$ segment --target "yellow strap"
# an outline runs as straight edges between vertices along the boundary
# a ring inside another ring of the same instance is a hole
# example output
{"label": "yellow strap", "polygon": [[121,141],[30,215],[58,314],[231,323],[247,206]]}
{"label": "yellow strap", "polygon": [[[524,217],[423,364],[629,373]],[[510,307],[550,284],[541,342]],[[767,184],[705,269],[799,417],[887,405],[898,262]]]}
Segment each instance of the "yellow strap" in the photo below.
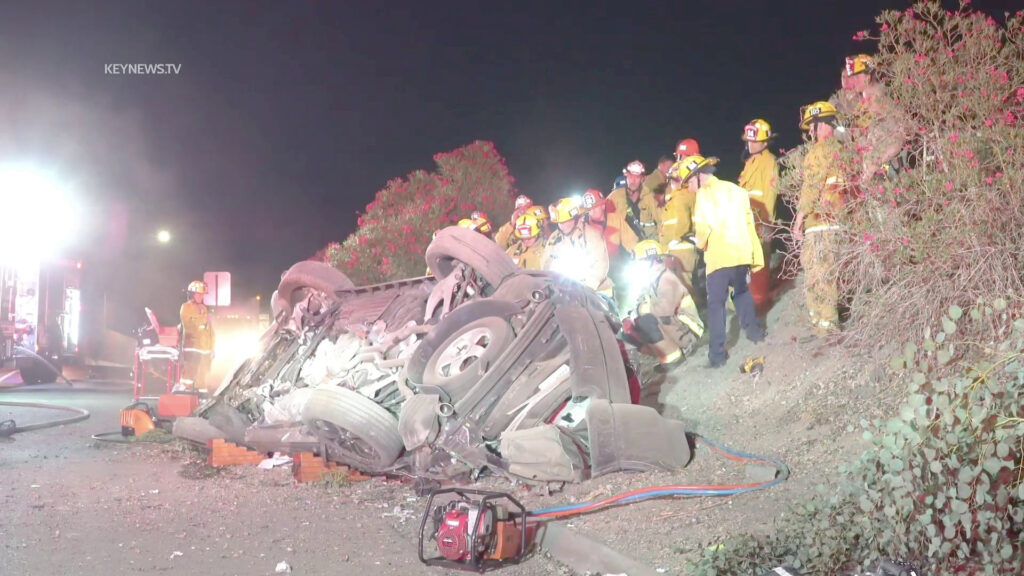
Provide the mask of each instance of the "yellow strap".
{"label": "yellow strap", "polygon": [[677,347],[673,352],[661,358],[661,363],[666,364],[674,361],[682,357],[682,351]]}
{"label": "yellow strap", "polygon": [[703,335],[704,327],[699,323],[695,321],[691,318],[687,316],[681,315],[676,318],[685,325],[699,338]]}
{"label": "yellow strap", "polygon": [[759,190],[751,190],[747,192],[750,194],[748,195],[752,196],[763,197],[763,192]]}

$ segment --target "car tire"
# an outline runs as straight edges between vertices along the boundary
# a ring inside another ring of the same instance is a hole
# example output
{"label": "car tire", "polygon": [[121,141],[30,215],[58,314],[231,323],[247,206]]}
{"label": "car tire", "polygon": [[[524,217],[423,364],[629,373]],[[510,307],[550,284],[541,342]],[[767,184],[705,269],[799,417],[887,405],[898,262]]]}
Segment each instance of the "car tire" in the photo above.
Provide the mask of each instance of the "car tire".
{"label": "car tire", "polygon": [[460,262],[464,263],[495,288],[506,278],[516,273],[519,269],[509,256],[492,241],[472,230],[455,226],[440,230],[425,252],[426,261],[434,276],[440,280],[448,276]]}
{"label": "car tire", "polygon": [[392,414],[370,399],[346,388],[330,386],[314,389],[303,411],[303,422],[327,444],[328,458],[368,473],[377,473],[385,471],[397,460],[403,449],[403,442],[398,430],[398,422]]}
{"label": "car tire", "polygon": [[453,400],[459,399],[482,377],[481,366],[490,367],[514,339],[513,330],[506,319],[489,315],[465,325],[446,339],[437,349],[428,361],[423,372],[423,385],[441,389]]}
{"label": "car tire", "polygon": [[311,261],[303,261],[295,264],[283,275],[272,304],[273,309],[290,311],[294,305],[297,298],[297,291],[308,288],[327,293],[355,288],[354,283],[343,273],[332,266],[321,262]]}
{"label": "car tire", "polygon": [[458,393],[465,391],[467,383],[472,384],[480,379],[480,375],[472,371],[461,370],[458,376],[444,376],[443,365],[444,358],[459,339],[477,330],[490,332],[489,341],[483,353],[475,359],[493,362],[513,340],[514,335],[507,318],[520,311],[520,307],[510,301],[487,299],[468,303],[449,313],[419,344],[409,359],[406,368],[407,378],[416,385],[432,387],[453,399]]}

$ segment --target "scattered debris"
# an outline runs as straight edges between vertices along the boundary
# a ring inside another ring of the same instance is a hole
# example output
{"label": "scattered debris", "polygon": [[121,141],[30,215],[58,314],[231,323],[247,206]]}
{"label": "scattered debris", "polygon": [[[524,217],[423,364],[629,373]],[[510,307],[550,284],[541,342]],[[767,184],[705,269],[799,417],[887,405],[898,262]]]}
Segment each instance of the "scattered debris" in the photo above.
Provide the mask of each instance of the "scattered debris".
{"label": "scattered debris", "polygon": [[293,459],[287,455],[276,452],[273,456],[265,459],[260,462],[257,467],[261,469],[272,469],[274,467],[292,463]]}
{"label": "scattered debris", "polygon": [[171,561],[175,558],[183,556],[183,552],[179,551],[174,551],[170,556]]}
{"label": "scattered debris", "polygon": [[392,517],[397,518],[401,523],[405,523],[407,520],[419,517],[416,511],[403,509],[401,506],[395,506],[391,512],[382,514],[383,518]]}
{"label": "scattered debris", "polygon": [[282,561],[277,564],[275,569],[275,573],[279,574],[286,573],[290,573],[291,569],[290,565],[286,561]]}

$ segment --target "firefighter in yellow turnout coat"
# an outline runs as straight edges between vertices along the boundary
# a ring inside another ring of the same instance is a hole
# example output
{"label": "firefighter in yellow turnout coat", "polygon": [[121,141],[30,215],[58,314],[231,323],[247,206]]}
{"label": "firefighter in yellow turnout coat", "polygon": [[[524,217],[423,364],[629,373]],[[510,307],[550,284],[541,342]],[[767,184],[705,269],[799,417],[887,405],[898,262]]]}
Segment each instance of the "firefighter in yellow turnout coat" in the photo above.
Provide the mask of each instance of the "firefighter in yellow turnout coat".
{"label": "firefighter in yellow turnout coat", "polygon": [[201,281],[192,281],[188,287],[188,300],[180,307],[180,319],[182,328],[183,356],[182,378],[180,384],[186,388],[205,389],[207,376],[212,362],[214,346],[214,331],[207,306],[203,302],[203,297],[207,292],[207,285]]}
{"label": "firefighter in yellow turnout coat", "polygon": [[739,185],[748,191],[751,206],[764,252],[765,262],[769,259],[770,236],[771,228],[775,221],[776,187],[778,176],[777,158],[768,148],[768,144],[773,135],[770,124],[762,119],[756,119],[745,126],[743,136],[747,152],[747,157],[738,181]]}
{"label": "firefighter in yellow turnout coat", "polygon": [[585,285],[608,298],[612,298],[613,282],[608,278],[609,266],[608,250],[604,235],[600,229],[584,221],[579,203],[574,198],[564,198],[549,207],[551,219],[557,226],[545,243],[542,265],[542,269],[556,272],[573,279]]}
{"label": "firefighter in yellow turnout coat", "polygon": [[524,269],[531,270],[540,270],[543,258],[545,238],[542,237],[540,223],[534,215],[528,214],[522,214],[517,220],[512,234],[516,240],[506,252],[517,265]]}
{"label": "firefighter in yellow turnout coat", "polygon": [[664,258],[671,258],[655,240],[644,240],[637,244],[634,253],[637,264],[643,271],[646,280],[639,298],[634,323],[633,334],[658,355],[660,371],[667,371],[681,363],[697,346],[704,329],[692,297],[676,275],[668,270]]}
{"label": "firefighter in yellow turnout coat", "polygon": [[838,230],[835,215],[841,205],[840,191],[843,181],[837,161],[839,146],[833,138],[837,114],[836,108],[828,102],[820,101],[802,108],[800,129],[810,132],[813,142],[805,157],[803,167],[803,181],[792,231],[795,240],[802,241],[801,262],[805,272],[805,298],[815,336],[825,336],[838,329],[838,289],[835,276]]}

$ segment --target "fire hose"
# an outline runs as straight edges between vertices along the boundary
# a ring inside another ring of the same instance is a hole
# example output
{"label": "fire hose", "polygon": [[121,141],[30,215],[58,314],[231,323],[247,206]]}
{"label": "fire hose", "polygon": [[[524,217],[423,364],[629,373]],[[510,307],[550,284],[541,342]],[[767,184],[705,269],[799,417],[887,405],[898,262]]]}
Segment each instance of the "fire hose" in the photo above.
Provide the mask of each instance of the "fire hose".
{"label": "fire hose", "polygon": [[18,426],[13,419],[0,422],[0,437],[5,437],[18,433],[37,430],[80,422],[89,418],[90,414],[87,410],[73,407],[43,403],[21,402],[12,402],[0,401],[0,406],[47,409],[74,413],[77,415],[68,417],[29,425]]}
{"label": "fire hose", "polygon": [[[426,510],[421,520],[418,551],[420,560],[427,565],[482,571],[522,561],[540,525],[550,520],[567,518],[649,499],[684,496],[727,496],[767,489],[785,481],[789,475],[789,467],[780,460],[746,453],[723,446],[699,435],[694,436],[717,454],[733,461],[771,465],[778,472],[770,481],[736,484],[661,485],[624,492],[604,499],[528,511],[510,494],[461,488],[435,489],[428,499]],[[428,558],[425,553],[424,541],[432,537],[441,556]],[[434,506],[435,496],[455,495],[456,499]]]}
{"label": "fire hose", "polygon": [[21,346],[14,346],[14,350],[16,354],[23,354],[36,359],[58,376],[61,379],[71,387],[74,386],[72,382],[64,376],[62,371],[45,358],[28,349]]}
{"label": "fire hose", "polygon": [[622,493],[603,499],[571,505],[552,507],[529,511],[528,516],[533,518],[544,519],[562,518],[592,512],[609,507],[651,499],[678,496],[727,496],[767,489],[785,481],[789,475],[789,467],[784,463],[777,459],[755,455],[735,450],[714,442],[698,434],[693,435],[705,444],[714,452],[728,459],[740,462],[749,462],[767,464],[775,467],[779,474],[773,479],[767,482],[721,485],[665,485],[648,487]]}

